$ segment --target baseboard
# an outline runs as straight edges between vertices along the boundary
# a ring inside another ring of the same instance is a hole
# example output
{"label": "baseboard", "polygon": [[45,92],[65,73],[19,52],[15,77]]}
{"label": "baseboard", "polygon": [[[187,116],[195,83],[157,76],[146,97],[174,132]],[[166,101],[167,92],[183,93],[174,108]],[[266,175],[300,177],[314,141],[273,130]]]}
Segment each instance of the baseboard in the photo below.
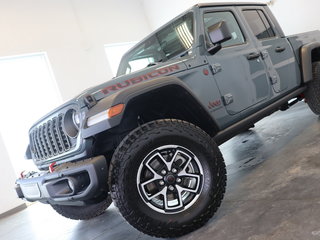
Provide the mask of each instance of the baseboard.
{"label": "baseboard", "polygon": [[0,215],[0,219],[14,214],[18,212],[27,208],[27,205],[24,203],[12,209],[1,214]]}

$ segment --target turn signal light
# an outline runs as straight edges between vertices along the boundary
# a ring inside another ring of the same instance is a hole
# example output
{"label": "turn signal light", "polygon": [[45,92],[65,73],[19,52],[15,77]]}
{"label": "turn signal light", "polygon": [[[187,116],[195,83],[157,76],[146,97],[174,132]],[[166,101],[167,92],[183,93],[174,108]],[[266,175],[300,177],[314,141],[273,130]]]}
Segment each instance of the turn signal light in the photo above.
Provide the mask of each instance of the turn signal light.
{"label": "turn signal light", "polygon": [[116,105],[112,107],[108,110],[108,118],[111,118],[119,114],[123,111],[124,107],[124,104],[120,104]]}

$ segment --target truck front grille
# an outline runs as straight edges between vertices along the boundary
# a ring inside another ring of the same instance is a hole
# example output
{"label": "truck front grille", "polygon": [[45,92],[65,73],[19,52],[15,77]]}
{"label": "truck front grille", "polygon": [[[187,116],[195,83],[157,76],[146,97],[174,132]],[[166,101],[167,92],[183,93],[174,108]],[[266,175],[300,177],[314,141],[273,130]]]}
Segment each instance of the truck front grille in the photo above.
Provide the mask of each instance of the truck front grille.
{"label": "truck front grille", "polygon": [[33,153],[36,160],[46,160],[64,153],[72,149],[75,145],[76,141],[66,135],[64,131],[62,126],[63,118],[63,114],[60,114],[37,127],[32,130],[30,134],[31,145],[31,149]]}

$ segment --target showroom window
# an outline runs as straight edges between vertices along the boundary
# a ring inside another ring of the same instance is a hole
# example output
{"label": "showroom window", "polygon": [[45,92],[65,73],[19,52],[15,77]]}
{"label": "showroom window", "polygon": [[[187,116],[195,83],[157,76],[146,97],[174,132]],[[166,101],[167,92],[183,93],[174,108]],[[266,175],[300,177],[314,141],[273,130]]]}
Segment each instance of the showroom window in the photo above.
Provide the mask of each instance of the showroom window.
{"label": "showroom window", "polygon": [[123,55],[132,47],[137,43],[135,42],[124,42],[126,43],[108,44],[107,44],[104,46],[107,57],[113,76],[116,76],[119,64]]}
{"label": "showroom window", "polygon": [[24,156],[28,142],[28,131],[32,124],[44,115],[56,107],[61,104],[62,100],[57,87],[46,53],[38,53],[19,56],[4,57],[0,58],[0,70],[1,92],[0,96],[1,108],[0,131],[13,166],[17,174],[26,169],[33,167],[32,161],[28,161],[24,160]]}

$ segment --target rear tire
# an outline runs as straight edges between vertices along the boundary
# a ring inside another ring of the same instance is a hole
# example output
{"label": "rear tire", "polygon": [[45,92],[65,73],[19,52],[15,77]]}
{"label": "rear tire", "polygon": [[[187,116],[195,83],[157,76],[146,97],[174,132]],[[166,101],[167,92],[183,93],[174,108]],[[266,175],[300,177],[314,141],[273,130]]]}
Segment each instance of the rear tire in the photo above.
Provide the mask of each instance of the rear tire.
{"label": "rear tire", "polygon": [[89,204],[85,206],[78,206],[58,205],[51,205],[54,210],[61,215],[67,218],[75,220],[88,220],[92,218],[96,217],[104,213],[107,208],[111,205],[112,201],[112,200],[109,193],[108,197],[102,201],[101,202]]}
{"label": "rear tire", "polygon": [[311,110],[317,115],[320,115],[320,62],[314,62],[313,65],[313,79],[309,84],[308,82],[308,87],[305,93],[305,95],[306,101]]}
{"label": "rear tire", "polygon": [[178,120],[159,120],[147,123],[129,133],[118,146],[112,158],[109,176],[109,183],[111,187],[111,196],[123,217],[134,227],[143,233],[153,236],[166,238],[179,237],[200,228],[214,215],[221,203],[225,192],[226,182],[226,170],[222,155],[216,144],[208,134],[192,124]]}

